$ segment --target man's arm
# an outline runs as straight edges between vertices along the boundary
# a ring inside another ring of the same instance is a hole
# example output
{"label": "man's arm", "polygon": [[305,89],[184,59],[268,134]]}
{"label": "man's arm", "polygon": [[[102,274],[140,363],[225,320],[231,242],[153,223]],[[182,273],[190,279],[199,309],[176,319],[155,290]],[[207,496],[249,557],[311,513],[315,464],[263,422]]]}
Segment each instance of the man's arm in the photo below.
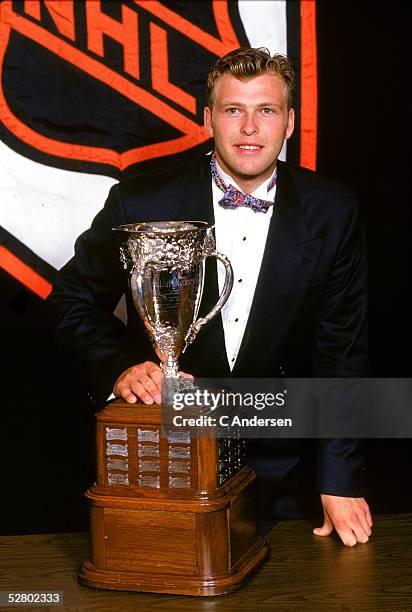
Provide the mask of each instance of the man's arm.
{"label": "man's arm", "polygon": [[[365,375],[368,366],[367,353],[367,267],[365,238],[360,221],[357,203],[353,199],[337,253],[334,265],[319,313],[315,329],[312,356],[315,376],[326,378],[355,377]],[[342,438],[319,439],[318,484],[324,511],[324,526],[313,531],[317,535],[329,535],[334,526],[345,544],[350,545],[367,541],[372,523],[368,507],[364,498],[363,465],[364,457],[362,440]]]}
{"label": "man's arm", "polygon": [[[119,258],[119,246],[112,228],[127,221],[120,198],[118,185],[111,189],[104,207],[96,216],[89,230],[83,233],[76,241],[74,257],[65,265],[57,276],[52,293],[48,299],[56,324],[57,341],[79,361],[91,386],[94,398],[97,404],[103,403],[112,391],[114,383],[121,373],[136,362],[136,357],[130,347],[125,326],[113,313],[119,300],[126,288],[126,276]],[[135,343],[139,346],[139,338]]]}
{"label": "man's arm", "polygon": [[104,404],[112,392],[131,403],[135,403],[138,398],[148,404],[160,402],[161,382],[164,376],[159,366],[146,358],[154,352],[142,325],[140,333],[135,328],[132,335],[113,313],[122,295],[127,289],[127,275],[122,266],[119,255],[119,245],[112,228],[127,222],[117,185],[111,189],[104,207],[95,218],[90,228],[77,239],[75,246],[75,255],[60,271],[48,300],[56,322],[56,333],[58,342],[73,353],[75,359],[80,361],[92,390],[96,405]]}

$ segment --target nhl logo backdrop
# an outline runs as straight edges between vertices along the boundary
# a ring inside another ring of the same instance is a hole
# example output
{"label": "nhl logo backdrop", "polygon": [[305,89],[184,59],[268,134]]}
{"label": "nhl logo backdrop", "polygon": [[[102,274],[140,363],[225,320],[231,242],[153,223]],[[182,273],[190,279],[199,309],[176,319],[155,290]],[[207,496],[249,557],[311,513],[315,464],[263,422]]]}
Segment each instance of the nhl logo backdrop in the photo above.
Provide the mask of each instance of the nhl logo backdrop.
{"label": "nhl logo backdrop", "polygon": [[288,159],[315,169],[317,113],[315,3],[310,0],[299,2],[260,0],[232,2],[221,0],[159,2],[155,0],[29,0],[12,2],[5,0],[0,4],[0,207],[1,213],[0,266],[43,299],[48,296],[54,272],[72,256],[74,240],[86,228],[103,204],[109,188],[116,180],[152,167],[186,159],[210,149],[210,142],[202,124],[206,78],[209,67],[217,58],[240,46],[265,46],[274,52],[287,53],[294,61],[299,75],[296,99],[297,125],[295,135],[288,145]]}

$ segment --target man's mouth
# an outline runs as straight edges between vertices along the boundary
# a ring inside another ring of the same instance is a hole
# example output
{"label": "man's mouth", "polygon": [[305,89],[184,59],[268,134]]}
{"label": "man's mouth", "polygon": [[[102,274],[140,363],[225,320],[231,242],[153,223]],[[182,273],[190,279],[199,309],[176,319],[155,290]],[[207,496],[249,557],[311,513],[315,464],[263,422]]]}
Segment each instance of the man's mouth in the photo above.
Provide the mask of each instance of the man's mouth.
{"label": "man's mouth", "polygon": [[259,150],[264,147],[259,145],[251,144],[237,144],[236,147],[242,150],[249,151],[255,151]]}

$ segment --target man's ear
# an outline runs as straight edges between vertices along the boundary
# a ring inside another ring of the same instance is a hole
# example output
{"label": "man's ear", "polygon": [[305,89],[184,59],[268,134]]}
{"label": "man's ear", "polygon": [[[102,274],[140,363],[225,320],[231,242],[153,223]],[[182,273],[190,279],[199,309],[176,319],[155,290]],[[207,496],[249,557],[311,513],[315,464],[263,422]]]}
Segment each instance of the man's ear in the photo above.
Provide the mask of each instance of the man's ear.
{"label": "man's ear", "polygon": [[209,134],[210,138],[214,136],[212,124],[212,112],[210,108],[205,106],[204,111],[204,124],[206,129]]}
{"label": "man's ear", "polygon": [[285,138],[288,139],[292,136],[294,130],[295,114],[294,110],[292,107],[288,112],[288,122],[286,131]]}

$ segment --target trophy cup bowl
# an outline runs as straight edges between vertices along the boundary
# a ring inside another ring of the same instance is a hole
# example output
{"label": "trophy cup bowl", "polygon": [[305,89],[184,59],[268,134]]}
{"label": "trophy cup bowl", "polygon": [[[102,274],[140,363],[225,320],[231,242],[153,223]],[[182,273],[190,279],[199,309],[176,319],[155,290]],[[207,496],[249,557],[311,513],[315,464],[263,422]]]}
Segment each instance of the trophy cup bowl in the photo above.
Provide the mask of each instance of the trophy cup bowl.
{"label": "trophy cup bowl", "polygon": [[[233,284],[233,272],[228,258],[215,250],[214,226],[202,221],[167,221],[127,224],[112,228],[120,237],[120,256],[125,269],[129,272],[129,283],[134,305],[149,334],[156,353],[161,362],[161,368],[166,378],[179,378],[178,358],[194,340],[200,329],[220,311],[229,297]],[[223,289],[216,304],[205,317],[197,318],[203,291],[205,264],[206,257],[214,257],[224,264],[226,276]]]}

